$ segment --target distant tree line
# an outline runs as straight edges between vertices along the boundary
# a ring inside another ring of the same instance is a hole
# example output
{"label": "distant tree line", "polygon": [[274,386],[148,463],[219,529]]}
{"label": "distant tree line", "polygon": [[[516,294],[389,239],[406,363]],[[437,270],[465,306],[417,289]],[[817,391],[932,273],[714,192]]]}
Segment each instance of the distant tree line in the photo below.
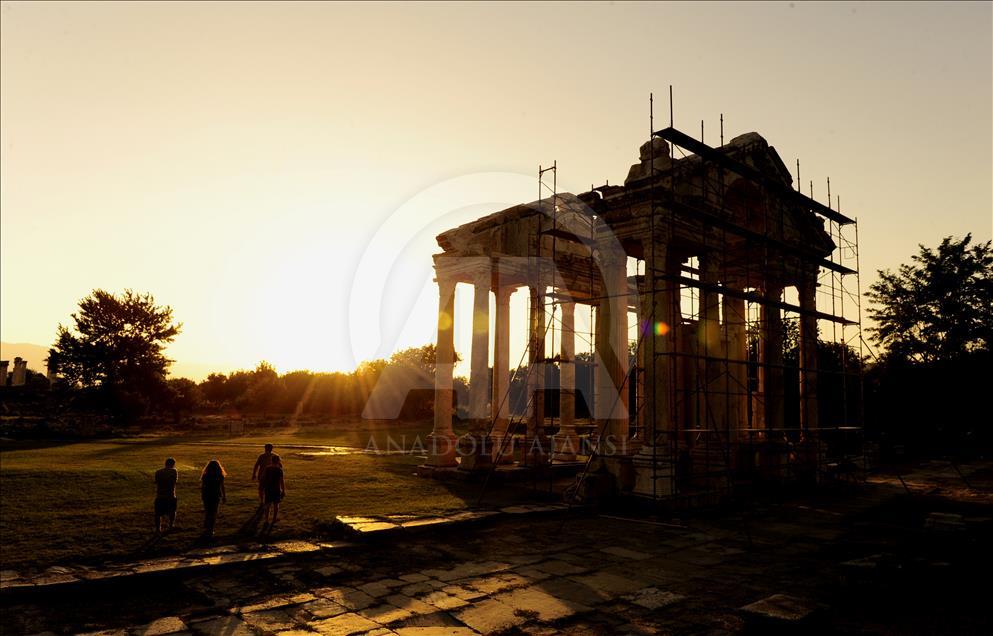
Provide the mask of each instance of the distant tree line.
{"label": "distant tree line", "polygon": [[[875,323],[868,333],[880,352],[877,356],[862,342],[820,342],[818,350],[818,400],[822,427],[866,423],[866,433],[890,445],[906,445],[932,451],[943,445],[952,450],[993,446],[987,396],[991,382],[993,327],[993,249],[990,242],[975,244],[969,234],[964,238],[947,237],[935,249],[919,246],[918,253],[896,271],[879,271],[879,280],[868,289],[869,315]],[[60,326],[48,361],[62,378],[57,389],[71,400],[73,408],[101,410],[128,422],[150,412],[175,416],[200,412],[322,416],[360,415],[381,379],[390,378],[401,386],[399,417],[424,418],[433,414],[435,347],[431,344],[397,352],[388,360],[364,361],[353,373],[296,371],[281,375],[265,361],[252,370],[210,374],[203,382],[167,377],[169,361],[162,352],[183,327],[173,322],[171,308],[157,306],[150,295],[127,291],[119,295],[95,289],[72,315],[73,327]],[[784,346],[786,426],[799,426],[799,353],[797,324],[787,320]],[[576,355],[577,418],[589,417],[593,394],[593,366],[588,353]],[[511,413],[519,417],[528,410],[527,367],[520,368],[512,376],[508,398]],[[558,416],[558,365],[545,365],[545,413]],[[757,390],[757,334],[749,332],[749,384]],[[466,379],[455,378],[456,406],[465,405]],[[30,386],[45,384],[44,376],[30,377]],[[864,370],[864,384],[860,381],[859,366]],[[632,365],[637,351],[629,351]]]}
{"label": "distant tree line", "polygon": [[[280,374],[268,363],[263,361],[252,371],[234,371],[229,374],[213,373],[199,383],[183,378],[169,379],[166,383],[169,393],[161,406],[177,415],[199,411],[236,412],[264,415],[350,416],[360,415],[384,372],[389,368],[404,368],[416,371],[419,377],[433,377],[435,362],[435,346],[431,344],[396,352],[388,361],[380,359],[361,363],[353,372],[315,372],[303,370]],[[400,413],[401,418],[428,418],[434,411],[434,392],[415,387],[406,397]]]}
{"label": "distant tree line", "polygon": [[[312,415],[335,416],[360,414],[385,370],[409,371],[410,378],[433,378],[436,348],[431,344],[397,352],[388,360],[363,361],[355,371],[322,373],[295,371],[281,375],[265,360],[253,370],[236,371],[229,374],[213,373],[200,383],[186,378],[168,378],[167,373],[170,362],[163,350],[181,332],[182,324],[174,323],[171,308],[157,305],[151,295],[126,290],[120,295],[97,289],[80,301],[78,311],[72,314],[72,326],[60,325],[47,361],[59,377],[55,393],[65,398],[72,410],[102,412],[121,422],[132,422],[147,414],[170,415],[177,418],[197,412],[240,413],[266,415]],[[428,417],[433,411],[433,391],[425,390],[423,384],[405,397],[398,415],[409,418]],[[464,394],[464,379],[455,381]]]}

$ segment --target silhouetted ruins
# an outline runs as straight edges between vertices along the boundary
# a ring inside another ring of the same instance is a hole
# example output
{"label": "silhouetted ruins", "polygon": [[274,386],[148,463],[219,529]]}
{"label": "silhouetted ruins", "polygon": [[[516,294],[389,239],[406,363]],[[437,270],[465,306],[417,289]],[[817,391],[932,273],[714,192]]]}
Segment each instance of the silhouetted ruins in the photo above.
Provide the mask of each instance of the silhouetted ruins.
{"label": "silhouetted ruins", "polygon": [[[657,498],[730,490],[742,480],[859,478],[863,469],[859,359],[847,359],[861,344],[857,236],[854,220],[798,191],[793,177],[775,149],[757,133],[744,134],[715,149],[671,127],[658,132],[643,146],[623,185],[604,185],[576,195],[556,192],[557,167],[539,169],[539,200],[506,209],[442,233],[436,238],[443,251],[433,258],[440,291],[434,431],[425,473],[517,467],[540,468],[593,457],[588,466],[610,474],[619,491]],[[459,282],[474,286],[469,404],[470,434],[456,441],[452,420],[455,315],[454,290]],[[527,362],[515,371],[510,365],[510,294],[523,286],[530,291]],[[592,387],[576,389],[576,338],[592,343]],[[527,414],[512,415],[508,398],[512,373],[527,374]],[[576,333],[576,305],[591,308],[591,333]],[[495,330],[490,373],[490,292],[495,296]],[[590,408],[591,421],[576,420],[577,392]],[[819,371],[819,346],[841,361]],[[795,332],[795,361],[784,360],[785,340]],[[545,400],[558,394],[558,409],[548,409]],[[559,386],[544,386],[555,375]]]}

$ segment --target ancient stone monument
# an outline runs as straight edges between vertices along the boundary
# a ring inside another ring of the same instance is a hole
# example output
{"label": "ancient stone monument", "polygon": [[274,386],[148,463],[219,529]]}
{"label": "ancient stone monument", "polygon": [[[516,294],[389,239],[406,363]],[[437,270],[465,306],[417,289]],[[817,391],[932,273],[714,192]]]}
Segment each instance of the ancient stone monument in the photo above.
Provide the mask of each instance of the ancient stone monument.
{"label": "ancient stone monument", "polygon": [[[577,195],[554,192],[447,231],[436,238],[443,251],[433,257],[439,291],[435,418],[426,471],[493,469],[494,462],[540,467],[590,454],[615,477],[620,491],[662,497],[729,480],[735,475],[760,473],[776,478],[799,475],[818,476],[824,467],[826,431],[857,427],[849,419],[820,426],[818,398],[818,329],[858,329],[858,320],[836,302],[846,276],[857,276],[857,269],[841,262],[842,228],[854,225],[853,220],[799,192],[778,152],[756,133],[744,134],[715,149],[669,127],[644,144],[623,185],[605,185]],[[468,416],[469,434],[456,441],[452,420],[455,309],[454,292],[460,282],[474,287]],[[525,286],[530,296],[526,375],[528,399],[519,427],[509,409],[510,295]],[[594,395],[584,443],[579,439],[576,416],[576,306],[592,306],[596,318],[592,327]],[[557,366],[558,421],[548,421],[545,366]],[[798,325],[798,361],[788,367],[783,358],[787,319]],[[492,373],[489,365],[490,292],[495,297],[495,328]],[[784,376],[788,368],[797,372],[799,397],[788,397]],[[558,351],[546,346],[548,332],[558,332]],[[828,309],[818,307],[819,286]]]}
{"label": "ancient stone monument", "polygon": [[19,357],[15,357],[14,361],[14,365],[11,377],[11,386],[22,386],[26,383],[27,361]]}

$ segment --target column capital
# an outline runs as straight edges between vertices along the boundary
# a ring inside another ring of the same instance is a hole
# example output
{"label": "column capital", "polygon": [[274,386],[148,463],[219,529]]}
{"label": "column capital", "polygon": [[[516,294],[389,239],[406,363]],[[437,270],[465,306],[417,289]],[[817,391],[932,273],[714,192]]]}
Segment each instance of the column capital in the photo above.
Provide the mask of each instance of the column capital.
{"label": "column capital", "polygon": [[457,276],[450,272],[444,270],[436,265],[435,268],[435,281],[441,290],[454,288],[458,281]]}
{"label": "column capital", "polygon": [[493,286],[491,290],[493,292],[498,303],[508,301],[517,288],[512,286]]}
{"label": "column capital", "polygon": [[805,269],[801,271],[798,282],[798,288],[804,286],[816,289],[819,285],[818,280],[818,271],[815,267],[814,269]]}
{"label": "column capital", "polygon": [[[642,241],[646,272],[646,278],[649,273],[657,275],[675,274],[680,271],[685,254],[666,243],[654,242],[646,239]],[[657,271],[650,272],[652,268]]]}
{"label": "column capital", "polygon": [[620,245],[603,245],[598,248],[599,260],[605,267],[616,267],[625,264],[627,255]]}
{"label": "column capital", "polygon": [[482,263],[474,268],[471,273],[471,279],[476,287],[485,287],[488,291],[492,286],[492,268],[490,263]]}
{"label": "column capital", "polygon": [[700,265],[701,272],[706,271],[715,272],[719,269],[720,261],[720,255],[718,251],[714,249],[709,249],[702,251],[697,255]]}
{"label": "column capital", "polygon": [[768,281],[764,283],[762,288],[764,296],[768,298],[771,297],[779,298],[784,291],[785,287],[783,284],[777,281],[773,282]]}

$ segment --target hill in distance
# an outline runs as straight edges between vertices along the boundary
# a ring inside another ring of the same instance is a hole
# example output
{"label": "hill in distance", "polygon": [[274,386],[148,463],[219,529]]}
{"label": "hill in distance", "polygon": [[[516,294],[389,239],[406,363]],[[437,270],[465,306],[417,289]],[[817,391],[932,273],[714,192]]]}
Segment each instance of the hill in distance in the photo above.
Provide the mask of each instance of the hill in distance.
{"label": "hill in distance", "polygon": [[13,361],[16,357],[20,357],[28,362],[28,369],[40,373],[44,373],[46,369],[45,359],[48,357],[48,347],[29,343],[14,343],[0,342],[0,359],[10,361],[12,366]]}
{"label": "hill in distance", "polygon": [[[12,366],[13,361],[17,356],[28,361],[28,369],[40,373],[45,373],[46,369],[45,359],[48,355],[48,347],[31,343],[14,343],[0,342],[0,359],[10,361]],[[224,366],[203,363],[175,361],[169,368],[169,377],[185,377],[198,381],[203,379],[212,372],[228,373],[232,370]]]}

